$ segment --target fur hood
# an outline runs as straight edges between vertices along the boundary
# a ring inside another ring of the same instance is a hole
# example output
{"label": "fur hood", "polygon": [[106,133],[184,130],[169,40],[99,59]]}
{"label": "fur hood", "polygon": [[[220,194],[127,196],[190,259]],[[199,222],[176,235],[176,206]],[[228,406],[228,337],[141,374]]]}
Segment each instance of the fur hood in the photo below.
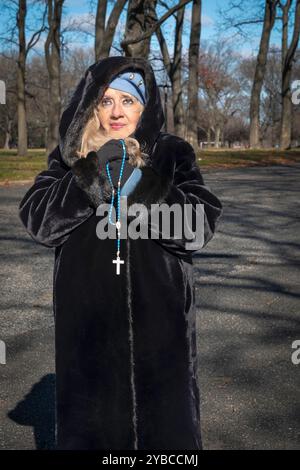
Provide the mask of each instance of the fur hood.
{"label": "fur hood", "polygon": [[[77,183],[87,194],[92,204],[96,209],[102,202],[109,202],[111,197],[111,189],[105,172],[98,172],[96,160],[92,158],[82,159],[75,152],[79,149],[84,128],[93,113],[94,108],[112,79],[118,74],[130,69],[141,73],[144,79],[148,97],[142,114],[135,130],[131,135],[138,141],[142,152],[148,155],[145,166],[141,168],[142,177],[127,199],[128,206],[136,202],[141,203],[150,208],[151,204],[162,202],[170,190],[170,186],[174,172],[174,159],[176,148],[178,152],[178,142],[183,140],[169,134],[163,133],[160,130],[165,120],[159,90],[152,67],[147,61],[141,58],[131,58],[120,56],[105,58],[91,65],[86,71],[84,76],[80,81],[67,107],[62,115],[59,127],[59,149],[63,163],[72,169]],[[164,168],[157,167],[162,163]],[[156,145],[159,139],[161,145]]]}
{"label": "fur hood", "polygon": [[141,58],[132,58],[119,56],[102,59],[90,66],[77,86],[69,103],[62,115],[59,127],[59,146],[63,161],[70,167],[79,158],[76,154],[76,150],[80,149],[80,144],[84,127],[93,114],[93,109],[99,100],[112,79],[117,75],[129,69],[133,69],[142,74],[148,94],[148,99],[135,131],[132,137],[136,138],[140,144],[142,153],[150,154],[163,124],[165,120],[159,91],[152,68],[148,62]]}

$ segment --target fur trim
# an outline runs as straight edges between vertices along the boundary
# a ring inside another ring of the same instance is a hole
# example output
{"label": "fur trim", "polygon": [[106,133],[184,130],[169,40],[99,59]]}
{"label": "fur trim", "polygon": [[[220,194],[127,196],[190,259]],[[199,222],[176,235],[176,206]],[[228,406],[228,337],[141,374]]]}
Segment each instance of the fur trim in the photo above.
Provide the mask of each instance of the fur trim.
{"label": "fur trim", "polygon": [[112,192],[110,184],[106,176],[102,171],[98,172],[98,159],[95,152],[89,152],[86,158],[79,158],[72,166],[72,170],[75,176],[75,179],[79,187],[85,191],[95,208],[97,208],[102,203],[110,201]]}

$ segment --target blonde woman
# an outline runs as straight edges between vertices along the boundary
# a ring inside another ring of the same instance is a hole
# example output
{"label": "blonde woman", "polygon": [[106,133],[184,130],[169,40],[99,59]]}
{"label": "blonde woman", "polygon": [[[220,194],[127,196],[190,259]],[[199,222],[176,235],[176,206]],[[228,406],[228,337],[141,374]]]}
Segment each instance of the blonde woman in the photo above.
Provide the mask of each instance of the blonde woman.
{"label": "blonde woman", "polygon": [[[48,156],[48,170],[41,172],[20,203],[19,215],[28,232],[36,242],[55,249],[53,288],[56,364],[56,436],[58,449],[152,450],[201,449],[200,397],[197,379],[197,354],[195,324],[195,293],[192,255],[201,248],[189,244],[185,232],[179,237],[174,235],[174,220],[168,237],[160,226],[141,219],[149,232],[149,237],[119,236],[125,225],[118,214],[119,203],[126,200],[128,211],[138,204],[148,209],[154,207],[189,206],[194,216],[204,207],[202,247],[212,238],[222,211],[221,202],[204,183],[192,146],[181,138],[161,131],[164,120],[159,91],[152,68],[147,61],[139,58],[108,57],[90,66],[79,83],[70,102],[61,117],[59,146]],[[103,206],[112,214],[115,207],[115,218],[108,218],[109,226],[114,228],[115,237],[101,237],[99,228],[107,216],[102,213]],[[152,229],[158,237],[151,237]]]}

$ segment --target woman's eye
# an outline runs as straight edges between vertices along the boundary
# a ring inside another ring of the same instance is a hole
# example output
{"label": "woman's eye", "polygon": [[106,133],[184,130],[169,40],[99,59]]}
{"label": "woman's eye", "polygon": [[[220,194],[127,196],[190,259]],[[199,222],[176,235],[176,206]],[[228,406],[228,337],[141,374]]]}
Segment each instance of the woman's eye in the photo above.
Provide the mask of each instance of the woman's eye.
{"label": "woman's eye", "polygon": [[[101,103],[104,106],[109,105],[111,102],[111,100],[109,99],[103,99]],[[125,98],[123,101],[124,104],[133,104],[133,100],[130,98]]]}

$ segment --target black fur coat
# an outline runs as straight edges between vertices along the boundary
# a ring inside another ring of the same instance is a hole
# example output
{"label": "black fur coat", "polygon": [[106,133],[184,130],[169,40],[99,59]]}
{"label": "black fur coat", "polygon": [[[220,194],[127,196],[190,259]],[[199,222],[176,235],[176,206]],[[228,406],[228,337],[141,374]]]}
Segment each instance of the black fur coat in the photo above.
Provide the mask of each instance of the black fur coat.
{"label": "black fur coat", "polygon": [[179,137],[160,131],[164,120],[159,92],[151,66],[146,60],[121,57],[110,57],[99,61],[88,68],[61,117],[59,146],[48,156],[48,169],[39,174],[19,204],[19,215],[27,231],[35,241],[49,247],[55,247],[55,259],[53,280],[53,296],[55,327],[56,373],[56,436],[58,449],[96,449],[193,450],[202,448],[200,431],[199,390],[196,379],[197,357],[195,326],[195,291],[193,273],[193,254],[201,248],[186,249],[186,238],[164,238],[158,225],[159,239],[121,239],[121,258],[125,260],[118,276],[112,260],[116,255],[116,239],[98,239],[96,228],[100,218],[95,209],[104,202],[104,182],[94,171],[93,164],[89,167],[80,166],[75,152],[78,148],[83,127],[91,115],[94,104],[115,74],[134,68],[144,75],[149,98],[134,135],[149,156],[142,178],[127,199],[128,207],[138,201],[148,207],[153,203],[191,204],[195,213],[197,204],[204,204],[204,235],[203,246],[212,238],[222,211],[221,203],[205,184],[196,162],[192,146]]}

